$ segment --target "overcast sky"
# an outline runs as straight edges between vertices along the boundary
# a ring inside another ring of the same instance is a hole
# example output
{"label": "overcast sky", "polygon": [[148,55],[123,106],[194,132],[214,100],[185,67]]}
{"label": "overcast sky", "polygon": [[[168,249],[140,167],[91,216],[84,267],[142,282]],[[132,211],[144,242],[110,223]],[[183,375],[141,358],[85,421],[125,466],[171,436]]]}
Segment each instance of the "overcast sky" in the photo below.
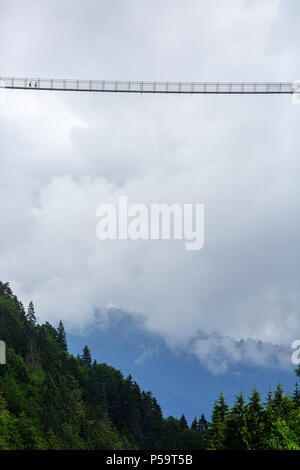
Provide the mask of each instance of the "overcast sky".
{"label": "overcast sky", "polygon": [[[247,349],[238,359],[234,341],[221,337],[228,336],[236,340],[252,338],[284,345],[299,337],[300,322],[299,211],[299,120],[300,106],[293,105],[289,96],[207,96],[88,94],[69,94],[14,90],[0,93],[0,279],[9,283],[25,304],[33,299],[40,319],[55,322],[62,318],[69,328],[81,328],[93,321],[95,310],[111,305],[145,314],[147,328],[159,333],[173,346],[193,343],[194,352],[204,364],[220,345],[229,362],[253,360],[262,363],[261,355]],[[185,0],[52,0],[0,0],[0,75],[65,78],[212,81],[284,80],[289,81],[300,79],[299,42],[300,1],[296,0]],[[119,195],[127,195],[130,203],[205,203],[205,248],[198,252],[186,252],[182,241],[101,241],[96,238],[96,208],[101,203],[116,202]]]}

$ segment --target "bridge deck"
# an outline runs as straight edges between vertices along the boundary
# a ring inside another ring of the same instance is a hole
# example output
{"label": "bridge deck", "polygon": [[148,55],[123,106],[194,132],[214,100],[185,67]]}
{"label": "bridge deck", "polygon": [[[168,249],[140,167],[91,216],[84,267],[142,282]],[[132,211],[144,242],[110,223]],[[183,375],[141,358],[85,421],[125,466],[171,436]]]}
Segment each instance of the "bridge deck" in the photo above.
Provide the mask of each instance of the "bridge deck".
{"label": "bridge deck", "polygon": [[71,91],[98,92],[139,93],[165,93],[188,94],[287,94],[300,93],[300,85],[296,86],[293,82],[171,82],[149,81],[125,81],[91,80],[59,79],[24,78],[10,77],[0,77],[0,88],[36,90]]}

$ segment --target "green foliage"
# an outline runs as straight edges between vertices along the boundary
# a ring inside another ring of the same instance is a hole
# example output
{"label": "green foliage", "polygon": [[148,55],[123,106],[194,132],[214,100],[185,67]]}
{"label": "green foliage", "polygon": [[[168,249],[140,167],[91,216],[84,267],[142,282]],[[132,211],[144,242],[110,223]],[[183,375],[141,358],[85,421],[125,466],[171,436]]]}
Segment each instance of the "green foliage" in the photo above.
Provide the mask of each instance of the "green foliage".
{"label": "green foliage", "polygon": [[[297,436],[297,432],[294,432],[293,427],[288,424],[283,418],[278,417],[272,424],[271,430],[271,434],[266,444],[266,448],[274,450],[300,450],[299,433],[299,426],[298,429],[298,438]],[[299,413],[298,415],[298,427],[299,425]]]}
{"label": "green foliage", "polygon": [[0,449],[115,449],[158,449],[162,447],[170,449],[190,448],[193,436],[183,415],[180,421],[173,418],[171,436],[164,432],[167,420],[163,419],[161,409],[151,392],[141,391],[137,383],[133,381],[131,376],[124,378],[121,372],[105,364],[99,364],[93,360],[88,346],[84,347],[82,355],[76,358],[68,353],[66,335],[63,323],[60,321],[57,329],[47,322],[43,325],[37,325],[34,304],[30,302],[27,313],[12,292],[9,285],[0,283],[0,323],[1,339],[7,343],[7,364],[0,367]]}
{"label": "green foliage", "polygon": [[75,357],[69,354],[64,326],[61,321],[56,329],[47,322],[43,325],[37,325],[32,301],[26,312],[7,284],[0,283],[0,325],[1,339],[7,343],[7,364],[0,367],[0,450],[17,449],[26,450],[37,449],[99,449],[114,450],[131,449],[170,450],[235,449],[277,449],[300,450],[300,395],[297,383],[292,396],[285,396],[280,383],[274,392],[269,392],[267,403],[263,406],[258,392],[255,388],[247,404],[242,393],[237,396],[233,408],[229,409],[222,392],[215,404],[210,424],[203,415],[189,426],[184,415],[179,419],[172,417],[164,418],[160,407],[152,393],[143,391],[130,375],[126,378],[116,369],[92,359],[90,349],[85,345],[82,355]]}

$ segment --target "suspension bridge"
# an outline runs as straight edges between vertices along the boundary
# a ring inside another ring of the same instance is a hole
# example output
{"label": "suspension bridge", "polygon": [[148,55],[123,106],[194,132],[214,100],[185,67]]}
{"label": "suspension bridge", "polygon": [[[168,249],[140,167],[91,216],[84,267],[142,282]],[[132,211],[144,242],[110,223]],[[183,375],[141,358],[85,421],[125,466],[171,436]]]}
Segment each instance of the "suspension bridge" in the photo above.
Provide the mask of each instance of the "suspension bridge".
{"label": "suspension bridge", "polygon": [[176,94],[289,94],[300,93],[300,84],[297,82],[181,82],[149,81],[122,81],[100,80],[52,79],[29,77],[22,78],[14,77],[0,77],[0,88],[12,89],[33,90],[82,92],[135,93],[153,93]]}

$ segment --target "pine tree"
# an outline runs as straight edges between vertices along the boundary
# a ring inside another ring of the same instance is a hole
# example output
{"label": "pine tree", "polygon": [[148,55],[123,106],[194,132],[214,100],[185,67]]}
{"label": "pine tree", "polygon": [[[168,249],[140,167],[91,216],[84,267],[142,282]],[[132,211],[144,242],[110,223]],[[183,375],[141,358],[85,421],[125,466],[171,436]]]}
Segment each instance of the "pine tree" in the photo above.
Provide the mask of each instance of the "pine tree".
{"label": "pine tree", "polygon": [[203,413],[202,413],[198,423],[198,429],[200,444],[200,449],[205,449],[207,444],[209,428],[209,424],[205,417]]}
{"label": "pine tree", "polygon": [[87,345],[83,348],[83,353],[81,357],[81,359],[84,365],[90,367],[92,363],[92,359],[90,351]]}
{"label": "pine tree", "polygon": [[273,409],[277,409],[279,411],[282,409],[283,405],[284,398],[283,395],[284,392],[282,387],[280,383],[278,383],[278,384],[275,391],[272,403],[273,407]]}
{"label": "pine tree", "polygon": [[36,319],[34,306],[32,301],[31,301],[28,306],[28,308],[27,312],[26,317],[31,327],[34,328],[36,327]]}
{"label": "pine tree", "polygon": [[218,399],[215,403],[212,415],[212,420],[208,436],[208,440],[207,449],[212,450],[220,450],[225,449],[226,425],[226,421],[228,414],[229,409],[227,404],[226,404],[223,392],[221,392]]}
{"label": "pine tree", "polygon": [[196,417],[195,417],[191,425],[191,429],[194,431],[198,431],[198,422]]}
{"label": "pine tree", "polygon": [[[248,434],[247,439],[251,450],[262,450],[264,447],[264,433],[263,433],[265,418],[264,408],[261,402],[261,398],[259,393],[256,387],[254,387],[250,400],[246,408],[246,418],[247,432]],[[271,400],[272,395],[270,390],[269,393],[269,400]]]}
{"label": "pine tree", "polygon": [[293,395],[293,400],[294,406],[296,409],[300,407],[300,393],[298,385],[298,381],[297,383],[296,381],[295,388]]}
{"label": "pine tree", "polygon": [[267,406],[271,407],[272,405],[273,398],[273,394],[271,389],[270,386],[268,391],[267,398]]}
{"label": "pine tree", "polygon": [[67,343],[65,330],[63,322],[60,319],[59,325],[57,330],[58,334],[58,337],[59,341],[63,347],[63,348],[67,350]]}
{"label": "pine tree", "polygon": [[226,433],[226,448],[234,450],[247,450],[249,449],[247,425],[246,416],[245,401],[242,392],[236,396],[235,403],[229,415],[227,420]]}
{"label": "pine tree", "polygon": [[187,430],[188,428],[188,424],[186,419],[184,415],[183,413],[179,421],[180,427],[183,430]]}
{"label": "pine tree", "polygon": [[291,405],[289,398],[284,396],[284,391],[280,383],[279,382],[274,393],[272,404],[273,413],[276,415],[276,418],[280,417],[284,419],[286,419],[289,413]]}
{"label": "pine tree", "polygon": [[27,346],[26,357],[27,362],[31,364],[32,367],[34,367],[38,361],[37,347],[36,342],[36,325],[37,325],[34,306],[32,300],[28,306],[27,314],[25,316],[27,320],[28,340]]}

